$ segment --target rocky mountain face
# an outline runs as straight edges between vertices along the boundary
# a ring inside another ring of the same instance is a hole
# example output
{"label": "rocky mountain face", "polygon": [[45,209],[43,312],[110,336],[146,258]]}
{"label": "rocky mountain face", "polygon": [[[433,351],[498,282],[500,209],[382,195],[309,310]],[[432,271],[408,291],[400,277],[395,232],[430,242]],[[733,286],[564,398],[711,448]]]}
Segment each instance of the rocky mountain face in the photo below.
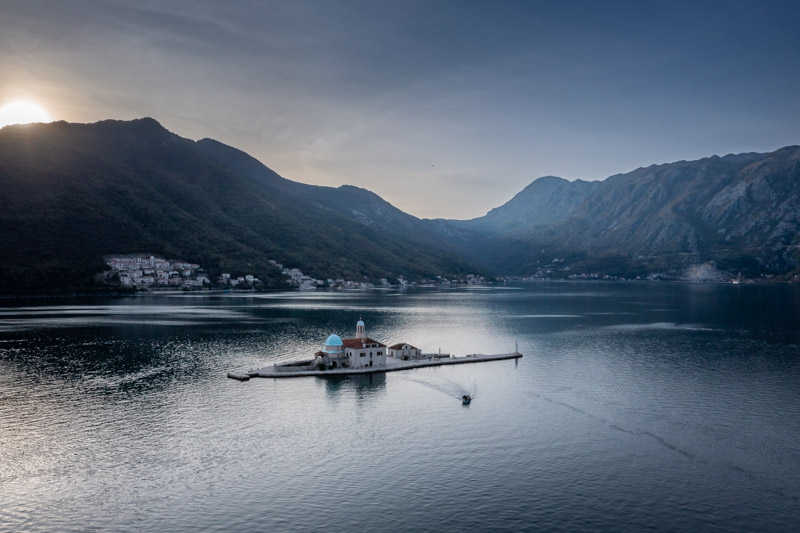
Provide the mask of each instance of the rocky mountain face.
{"label": "rocky mountain face", "polygon": [[540,178],[509,202],[478,219],[452,223],[456,227],[470,227],[491,238],[480,250],[494,268],[503,267],[504,272],[528,275],[560,258],[559,269],[595,270],[616,274],[667,272],[678,277],[692,265],[709,262],[731,271],[742,271],[751,276],[762,274],[779,275],[797,270],[800,259],[800,146],[791,146],[766,154],[742,154],[650,166],[593,183],[573,182],[571,188],[555,177]]}
{"label": "rocky mountain face", "polygon": [[575,209],[582,204],[585,199],[598,189],[599,182],[589,182],[581,180],[571,181],[552,176],[545,176],[534,181],[505,204],[488,212],[485,216],[461,222],[460,226],[485,234],[511,234],[527,231],[536,226],[542,226],[558,222],[570,217]]}

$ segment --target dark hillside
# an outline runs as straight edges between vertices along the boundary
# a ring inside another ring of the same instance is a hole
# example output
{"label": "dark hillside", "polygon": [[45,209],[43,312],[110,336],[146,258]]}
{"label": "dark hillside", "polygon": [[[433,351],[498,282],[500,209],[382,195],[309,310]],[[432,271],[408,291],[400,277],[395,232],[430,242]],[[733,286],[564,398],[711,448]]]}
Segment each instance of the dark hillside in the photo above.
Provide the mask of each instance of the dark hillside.
{"label": "dark hillside", "polygon": [[483,235],[483,239],[470,241],[471,258],[485,257],[488,268],[500,268],[503,273],[529,275],[559,259],[558,268],[571,272],[595,271],[624,275],[666,272],[677,275],[690,266],[709,261],[726,270],[743,272],[748,276],[788,274],[800,267],[800,147],[791,146],[766,154],[749,153],[656,165],[613,176],[601,182],[569,182],[550,177],[538,179],[512,200],[483,217],[467,221],[448,221],[455,228],[470,228]]}
{"label": "dark hillside", "polygon": [[279,274],[267,263],[270,258],[320,277],[345,276],[349,278],[450,275],[474,270],[456,255],[423,245],[412,237],[388,236],[379,229],[339,210],[333,202],[325,209],[296,191],[299,185],[285,180],[259,163],[258,167],[264,179],[254,179],[252,173],[214,156],[207,141],[198,143],[173,135],[150,118],[127,122],[107,121],[94,124],[55,123],[8,127],[0,131],[0,249],[0,292],[86,288],[91,285],[92,274],[103,270],[102,255],[116,253],[151,252],[196,262],[216,272],[251,273],[277,284]]}
{"label": "dark hillside", "polygon": [[148,252],[199,263],[211,273],[254,274],[274,287],[283,283],[270,258],[317,278],[342,277],[349,279],[459,277],[468,273],[521,275],[542,274],[555,277],[591,272],[629,276],[659,272],[675,276],[708,261],[721,269],[751,277],[766,275],[792,277],[800,265],[800,147],[787,147],[768,154],[742,154],[655,165],[596,182],[568,181],[553,176],[537,179],[508,202],[479,218],[467,221],[421,220],[406,214],[368,190],[345,185],[337,188],[309,185],[285,179],[244,152],[209,139],[196,142],[172,134],[152,119],[81,124],[57,123],[7,127],[0,131],[0,293],[92,288],[94,274],[104,270],[103,255]]}

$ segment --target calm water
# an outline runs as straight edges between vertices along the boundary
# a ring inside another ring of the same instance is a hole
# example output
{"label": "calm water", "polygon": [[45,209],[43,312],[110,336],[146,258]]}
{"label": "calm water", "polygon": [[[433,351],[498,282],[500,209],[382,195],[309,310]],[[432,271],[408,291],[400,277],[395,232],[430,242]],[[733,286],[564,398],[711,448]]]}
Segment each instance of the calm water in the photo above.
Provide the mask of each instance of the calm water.
{"label": "calm water", "polygon": [[[660,284],[545,283],[498,288],[382,292],[245,295],[182,295],[99,300],[6,301],[0,309],[0,531],[90,530],[145,531],[798,531],[800,512],[800,287],[767,287]],[[509,352],[518,341],[524,359],[347,378],[232,381],[225,373],[309,355],[332,333],[351,336],[360,316],[372,338],[458,354]],[[467,391],[476,398],[468,408],[457,399]]]}

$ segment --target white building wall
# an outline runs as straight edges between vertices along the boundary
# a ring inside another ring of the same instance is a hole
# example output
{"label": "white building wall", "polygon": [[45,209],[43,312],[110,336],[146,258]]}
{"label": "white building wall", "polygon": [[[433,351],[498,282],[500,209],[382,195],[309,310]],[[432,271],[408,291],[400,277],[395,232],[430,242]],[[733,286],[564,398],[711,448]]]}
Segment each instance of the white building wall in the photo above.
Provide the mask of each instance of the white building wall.
{"label": "white building wall", "polygon": [[[370,348],[346,348],[348,362],[351,369],[352,368],[365,368],[370,367],[370,360],[372,363],[372,367],[385,367],[386,363],[386,351],[385,347],[374,347]],[[359,354],[365,353],[363,357]]]}
{"label": "white building wall", "polygon": [[[363,368],[369,366],[369,353],[370,349],[366,348],[347,348],[348,357],[348,361],[351,368]],[[365,355],[363,358],[360,354],[365,353]]]}
{"label": "white building wall", "polygon": [[[411,359],[421,356],[421,350],[417,349],[412,349],[409,344],[400,349],[387,349],[388,355],[396,358],[401,359],[405,356],[407,356]],[[404,347],[408,346],[408,348]]]}

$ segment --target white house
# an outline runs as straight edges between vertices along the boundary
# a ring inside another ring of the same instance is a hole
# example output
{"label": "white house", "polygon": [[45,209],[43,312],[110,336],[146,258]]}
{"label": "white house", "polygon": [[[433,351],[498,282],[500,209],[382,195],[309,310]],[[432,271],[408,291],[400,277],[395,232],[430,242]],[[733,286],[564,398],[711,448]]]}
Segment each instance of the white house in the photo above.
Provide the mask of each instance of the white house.
{"label": "white house", "polygon": [[387,350],[389,356],[399,359],[417,359],[421,357],[421,350],[409,344],[403,343],[399,343],[389,347]]}
{"label": "white house", "polygon": [[365,331],[365,323],[360,319],[357,323],[356,334],[356,338],[343,340],[343,345],[347,356],[348,366],[352,368],[377,367],[382,367],[386,365],[386,345],[379,342],[366,336]]}

